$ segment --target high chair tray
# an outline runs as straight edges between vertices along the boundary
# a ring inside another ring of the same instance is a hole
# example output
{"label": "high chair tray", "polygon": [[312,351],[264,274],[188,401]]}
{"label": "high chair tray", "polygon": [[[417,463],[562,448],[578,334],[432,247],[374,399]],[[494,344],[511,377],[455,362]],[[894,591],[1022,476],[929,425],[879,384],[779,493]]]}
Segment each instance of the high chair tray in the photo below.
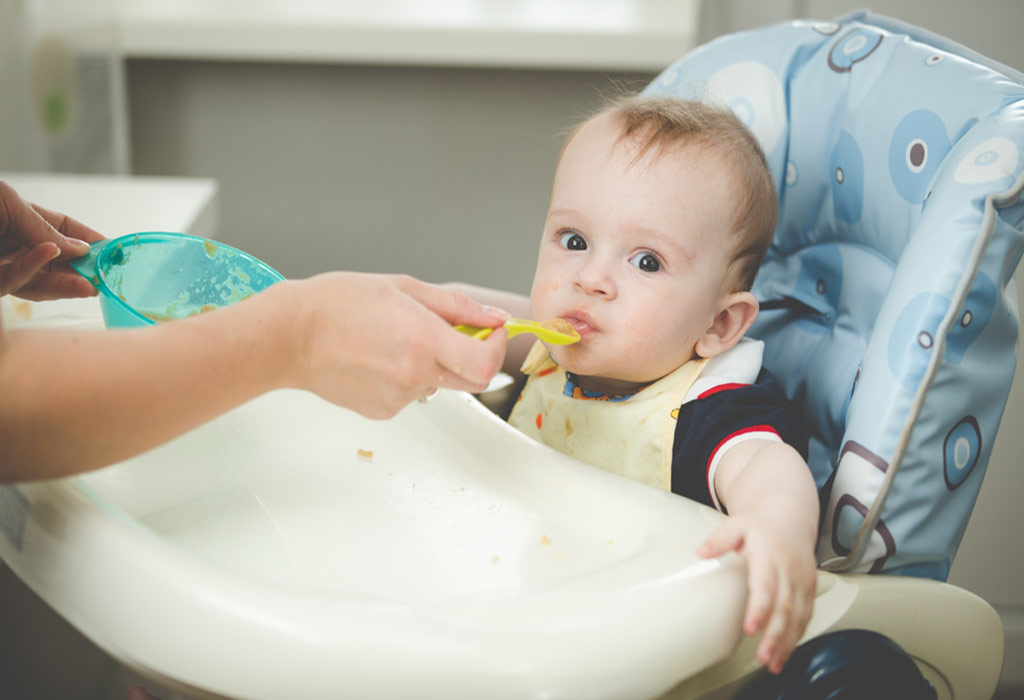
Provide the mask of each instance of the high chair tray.
{"label": "high chair tray", "polygon": [[369,421],[304,392],[282,391],[262,397],[154,451],[81,477],[2,487],[0,554],[20,578],[72,624],[125,665],[191,693],[243,698],[400,698],[639,698],[659,696],[684,678],[728,655],[739,643],[746,569],[738,557],[701,561],[692,554],[722,516],[707,508],[579,463],[521,436],[466,394],[443,391],[427,404],[413,404],[391,421]]}

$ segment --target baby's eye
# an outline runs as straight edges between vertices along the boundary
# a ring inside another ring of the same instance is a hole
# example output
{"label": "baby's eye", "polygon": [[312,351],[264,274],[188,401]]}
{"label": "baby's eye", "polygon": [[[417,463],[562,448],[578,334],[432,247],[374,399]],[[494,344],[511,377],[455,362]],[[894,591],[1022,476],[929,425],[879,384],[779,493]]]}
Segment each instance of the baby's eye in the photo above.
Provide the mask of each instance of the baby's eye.
{"label": "baby's eye", "polygon": [[642,252],[630,257],[629,262],[643,271],[648,272],[658,272],[661,268],[661,263],[657,256],[649,252]]}
{"label": "baby's eye", "polygon": [[587,244],[582,235],[574,231],[567,231],[560,234],[558,238],[559,244],[565,249],[573,251],[581,251],[587,249]]}

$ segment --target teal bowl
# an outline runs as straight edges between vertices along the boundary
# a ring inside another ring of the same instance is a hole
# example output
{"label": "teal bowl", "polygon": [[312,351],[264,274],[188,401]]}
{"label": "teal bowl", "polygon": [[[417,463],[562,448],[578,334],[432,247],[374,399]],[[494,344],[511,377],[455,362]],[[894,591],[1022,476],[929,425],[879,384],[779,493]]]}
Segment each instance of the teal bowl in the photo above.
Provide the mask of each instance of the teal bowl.
{"label": "teal bowl", "polygon": [[69,262],[71,266],[97,287],[105,325],[109,327],[135,327],[184,318],[226,306],[253,295],[285,278],[259,259],[233,247],[207,239],[180,233],[144,232],[92,243],[89,255]]}

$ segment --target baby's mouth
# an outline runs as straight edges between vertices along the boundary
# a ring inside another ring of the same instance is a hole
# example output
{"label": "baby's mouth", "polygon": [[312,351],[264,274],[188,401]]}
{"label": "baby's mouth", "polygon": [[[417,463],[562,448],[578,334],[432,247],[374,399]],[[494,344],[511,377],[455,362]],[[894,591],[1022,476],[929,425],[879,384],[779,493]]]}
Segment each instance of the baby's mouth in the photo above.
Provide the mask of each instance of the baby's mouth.
{"label": "baby's mouth", "polygon": [[586,314],[582,312],[571,312],[562,316],[562,319],[573,325],[582,338],[599,331],[593,320]]}

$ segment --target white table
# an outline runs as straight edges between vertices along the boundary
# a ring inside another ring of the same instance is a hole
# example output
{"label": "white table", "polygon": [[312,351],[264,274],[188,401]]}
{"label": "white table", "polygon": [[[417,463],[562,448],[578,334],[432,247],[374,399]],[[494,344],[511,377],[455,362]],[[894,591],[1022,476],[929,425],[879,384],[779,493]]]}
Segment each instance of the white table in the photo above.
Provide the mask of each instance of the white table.
{"label": "white table", "polygon": [[12,186],[24,199],[68,215],[90,226],[110,238],[143,231],[166,231],[188,233],[209,238],[215,238],[217,222],[216,213],[217,183],[212,179],[1,172],[0,179]]}

